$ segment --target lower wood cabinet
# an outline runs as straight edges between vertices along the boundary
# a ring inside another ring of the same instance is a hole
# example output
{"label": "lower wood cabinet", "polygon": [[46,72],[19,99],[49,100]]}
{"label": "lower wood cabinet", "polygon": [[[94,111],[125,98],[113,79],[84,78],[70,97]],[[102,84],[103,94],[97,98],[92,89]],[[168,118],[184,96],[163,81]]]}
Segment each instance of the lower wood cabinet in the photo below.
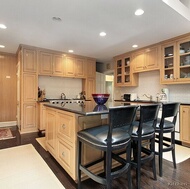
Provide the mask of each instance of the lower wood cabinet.
{"label": "lower wood cabinet", "polygon": [[21,109],[21,113],[23,116],[21,118],[21,133],[36,132],[37,130],[37,113],[36,102],[32,103],[24,103]]}
{"label": "lower wood cabinet", "polygon": [[[57,161],[71,177],[77,183],[77,169],[76,165],[77,159],[77,133],[79,130],[107,123],[107,119],[101,119],[101,115],[91,116],[83,116],[73,113],[69,112],[48,107],[46,107],[46,145],[47,149]],[[102,157],[102,152],[95,150],[85,146],[82,150],[84,157],[82,160],[84,163],[88,163],[94,160],[96,160]],[[99,165],[92,167],[91,171],[98,173],[103,170],[103,164],[99,164]]]}
{"label": "lower wood cabinet", "polygon": [[45,131],[46,127],[45,129],[46,123],[45,125],[46,119],[46,107],[43,105],[47,103],[41,103],[43,102],[39,103],[38,104],[38,130],[41,131]]}
{"label": "lower wood cabinet", "polygon": [[180,108],[180,140],[182,141],[183,145],[185,145],[190,146],[190,105],[181,105]]}
{"label": "lower wood cabinet", "polygon": [[57,160],[59,163],[72,178],[76,179],[76,163],[75,159],[76,161],[76,156],[74,147],[71,145],[70,145],[63,140],[59,138],[58,137],[57,144]]}
{"label": "lower wood cabinet", "polygon": [[49,108],[47,108],[46,111],[46,136],[45,134],[46,140],[46,146],[48,150],[52,155],[53,156],[56,158],[57,154],[57,149],[56,151],[57,145],[56,139],[57,141],[56,136],[56,110]]}

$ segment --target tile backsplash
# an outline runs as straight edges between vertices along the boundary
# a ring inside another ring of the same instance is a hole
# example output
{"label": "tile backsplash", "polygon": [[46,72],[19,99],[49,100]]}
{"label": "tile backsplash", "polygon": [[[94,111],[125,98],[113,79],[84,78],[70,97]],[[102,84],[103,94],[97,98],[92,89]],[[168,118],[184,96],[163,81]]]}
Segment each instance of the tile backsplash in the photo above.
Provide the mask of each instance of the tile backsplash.
{"label": "tile backsplash", "polygon": [[65,93],[67,99],[68,98],[76,98],[76,97],[82,90],[82,79],[68,78],[57,77],[43,76],[39,76],[38,79],[38,85],[42,91],[43,90],[45,89],[46,95],[44,96],[48,99],[58,99],[61,97],[61,93]]}
{"label": "tile backsplash", "polygon": [[145,72],[139,73],[139,85],[136,87],[129,87],[115,88],[114,95],[114,99],[121,99],[121,96],[125,93],[137,93],[140,98],[140,99],[147,100],[147,98],[142,94],[149,94],[153,96],[153,100],[156,100],[156,94],[161,92],[161,89],[164,88],[168,88],[169,90],[169,101],[174,101],[185,102],[189,103],[190,101],[190,84],[181,84],[165,85],[161,85],[160,82],[160,72],[158,71],[153,71],[149,72]]}

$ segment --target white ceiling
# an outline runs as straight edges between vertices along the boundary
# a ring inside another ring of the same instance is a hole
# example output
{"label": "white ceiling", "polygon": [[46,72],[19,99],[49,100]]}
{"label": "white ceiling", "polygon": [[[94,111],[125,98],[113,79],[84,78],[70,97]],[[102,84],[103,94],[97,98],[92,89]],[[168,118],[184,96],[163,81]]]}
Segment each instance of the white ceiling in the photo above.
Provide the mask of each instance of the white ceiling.
{"label": "white ceiling", "polygon": [[[98,62],[108,62],[112,60],[112,57],[132,50],[132,44],[138,44],[140,48],[155,43],[183,34],[190,32],[190,22],[167,5],[161,0],[1,0],[0,5],[0,22],[7,26],[7,30],[0,30],[0,45],[5,45],[5,49],[0,49],[0,51],[5,52],[16,53],[19,44],[24,44],[66,52],[70,49],[74,49],[74,54],[82,55],[96,58]],[[135,9],[142,8],[145,12],[143,15],[138,17],[134,15]],[[108,35],[103,38],[99,37],[100,31],[105,31]],[[52,17],[59,17],[63,20],[60,22],[52,20]]]}

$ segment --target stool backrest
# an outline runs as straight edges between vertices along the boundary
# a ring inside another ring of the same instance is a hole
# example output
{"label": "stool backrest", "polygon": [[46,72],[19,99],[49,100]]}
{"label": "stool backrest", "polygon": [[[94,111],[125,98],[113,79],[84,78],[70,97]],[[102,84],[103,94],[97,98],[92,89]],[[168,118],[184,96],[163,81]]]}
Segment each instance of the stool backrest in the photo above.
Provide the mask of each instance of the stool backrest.
{"label": "stool backrest", "polygon": [[121,106],[119,107],[113,107],[109,108],[109,127],[108,136],[107,140],[112,138],[112,130],[114,129],[123,127],[128,128],[128,129],[131,135],[132,129],[132,124],[135,119],[136,115],[136,111],[138,107],[139,106]]}
{"label": "stool backrest", "polygon": [[157,121],[158,113],[160,106],[157,104],[151,104],[149,105],[141,105],[140,108],[140,118],[139,127],[137,133],[140,135],[142,132],[142,126],[147,123],[148,123],[148,125],[152,124],[150,125],[155,129]]}
{"label": "stool backrest", "polygon": [[172,121],[174,124],[175,125],[177,117],[177,114],[179,110],[179,107],[180,103],[163,103],[162,106],[162,115],[160,125],[162,125],[165,119],[165,118],[172,117],[173,117],[173,121]]}

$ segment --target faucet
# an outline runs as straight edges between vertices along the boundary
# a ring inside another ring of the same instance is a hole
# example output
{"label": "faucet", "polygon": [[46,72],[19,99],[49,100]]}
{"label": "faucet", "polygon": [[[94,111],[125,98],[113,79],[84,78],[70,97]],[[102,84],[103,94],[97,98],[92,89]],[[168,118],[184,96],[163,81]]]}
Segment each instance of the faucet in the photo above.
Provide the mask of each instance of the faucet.
{"label": "faucet", "polygon": [[146,97],[151,100],[149,101],[152,101],[152,95],[143,94],[145,95],[142,95]]}
{"label": "faucet", "polygon": [[61,93],[61,99],[66,99],[66,97],[65,93]]}

